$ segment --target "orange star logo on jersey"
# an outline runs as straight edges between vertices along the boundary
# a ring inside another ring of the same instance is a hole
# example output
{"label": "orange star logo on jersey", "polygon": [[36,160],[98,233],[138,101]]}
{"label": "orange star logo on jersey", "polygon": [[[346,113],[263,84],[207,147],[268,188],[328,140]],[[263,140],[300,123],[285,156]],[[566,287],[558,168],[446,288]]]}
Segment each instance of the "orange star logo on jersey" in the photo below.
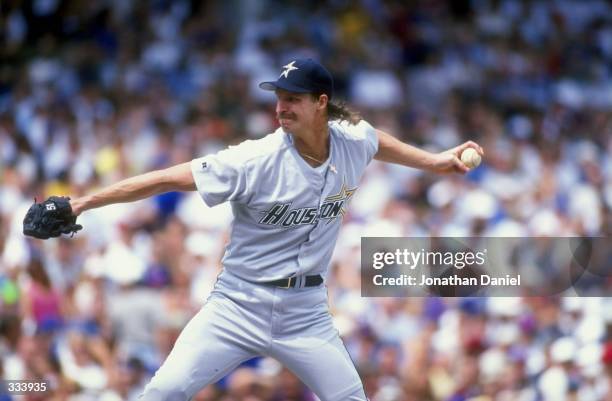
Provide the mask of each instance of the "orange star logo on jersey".
{"label": "orange star logo on jersey", "polygon": [[343,182],[342,186],[339,193],[336,195],[330,196],[325,199],[326,202],[330,202],[342,200],[348,200],[354,193],[357,189],[358,188],[348,189],[345,182]]}
{"label": "orange star logo on jersey", "polygon": [[[342,186],[338,194],[330,196],[325,199],[325,203],[332,203],[341,202],[340,215],[344,216],[347,210],[346,210],[345,206],[357,189],[357,187],[350,189],[347,186],[344,180]],[[327,224],[331,223],[332,219],[329,219]]]}

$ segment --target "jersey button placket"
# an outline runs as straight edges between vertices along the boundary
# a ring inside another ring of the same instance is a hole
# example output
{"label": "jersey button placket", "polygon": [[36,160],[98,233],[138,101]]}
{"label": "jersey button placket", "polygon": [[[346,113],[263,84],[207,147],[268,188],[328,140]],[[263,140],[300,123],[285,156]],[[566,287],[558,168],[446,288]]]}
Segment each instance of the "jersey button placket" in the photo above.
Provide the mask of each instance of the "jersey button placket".
{"label": "jersey button placket", "polygon": [[[324,200],[324,196],[327,186],[327,171],[329,168],[321,173],[313,171],[311,173],[313,188],[317,201],[318,214],[320,213]],[[309,233],[307,241],[301,244],[299,253],[298,260],[307,260],[312,253],[312,246],[311,241],[317,238],[318,234],[317,233],[324,228],[320,225],[326,223],[318,220]],[[302,275],[305,269],[313,268],[311,266],[303,265],[300,262],[296,275]]]}

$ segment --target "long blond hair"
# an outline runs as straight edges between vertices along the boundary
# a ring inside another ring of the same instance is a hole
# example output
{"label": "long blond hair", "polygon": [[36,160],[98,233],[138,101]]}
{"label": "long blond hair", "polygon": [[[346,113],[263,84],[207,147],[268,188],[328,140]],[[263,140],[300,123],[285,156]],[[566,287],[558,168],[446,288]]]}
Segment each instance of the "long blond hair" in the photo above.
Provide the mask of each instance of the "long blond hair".
{"label": "long blond hair", "polygon": [[[333,101],[329,100],[327,104],[327,114],[329,120],[335,120],[346,121],[353,125],[359,123],[362,119],[362,118],[359,112],[354,111],[348,107],[344,101]],[[319,99],[319,97],[324,93],[313,93],[312,96],[315,101]]]}

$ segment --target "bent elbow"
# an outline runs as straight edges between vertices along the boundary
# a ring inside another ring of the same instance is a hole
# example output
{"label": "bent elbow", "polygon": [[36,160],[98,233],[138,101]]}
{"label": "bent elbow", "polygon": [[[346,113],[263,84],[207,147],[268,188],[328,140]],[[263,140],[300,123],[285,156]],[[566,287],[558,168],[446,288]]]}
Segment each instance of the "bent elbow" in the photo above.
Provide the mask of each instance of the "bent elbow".
{"label": "bent elbow", "polygon": [[165,191],[195,191],[196,187],[189,162],[171,167],[167,169],[163,170],[163,186]]}

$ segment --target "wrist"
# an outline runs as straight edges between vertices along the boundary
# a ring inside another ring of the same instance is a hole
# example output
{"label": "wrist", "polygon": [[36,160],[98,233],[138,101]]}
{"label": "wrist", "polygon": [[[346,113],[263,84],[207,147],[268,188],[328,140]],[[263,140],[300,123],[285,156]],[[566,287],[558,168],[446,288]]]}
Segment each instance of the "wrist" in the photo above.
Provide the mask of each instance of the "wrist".
{"label": "wrist", "polygon": [[436,172],[439,166],[440,160],[440,154],[433,153],[429,153],[425,159],[424,157],[423,164],[423,169],[429,172]]}
{"label": "wrist", "polygon": [[77,216],[81,214],[82,212],[86,210],[87,198],[89,197],[81,197],[70,201],[70,204],[72,209],[72,213]]}

